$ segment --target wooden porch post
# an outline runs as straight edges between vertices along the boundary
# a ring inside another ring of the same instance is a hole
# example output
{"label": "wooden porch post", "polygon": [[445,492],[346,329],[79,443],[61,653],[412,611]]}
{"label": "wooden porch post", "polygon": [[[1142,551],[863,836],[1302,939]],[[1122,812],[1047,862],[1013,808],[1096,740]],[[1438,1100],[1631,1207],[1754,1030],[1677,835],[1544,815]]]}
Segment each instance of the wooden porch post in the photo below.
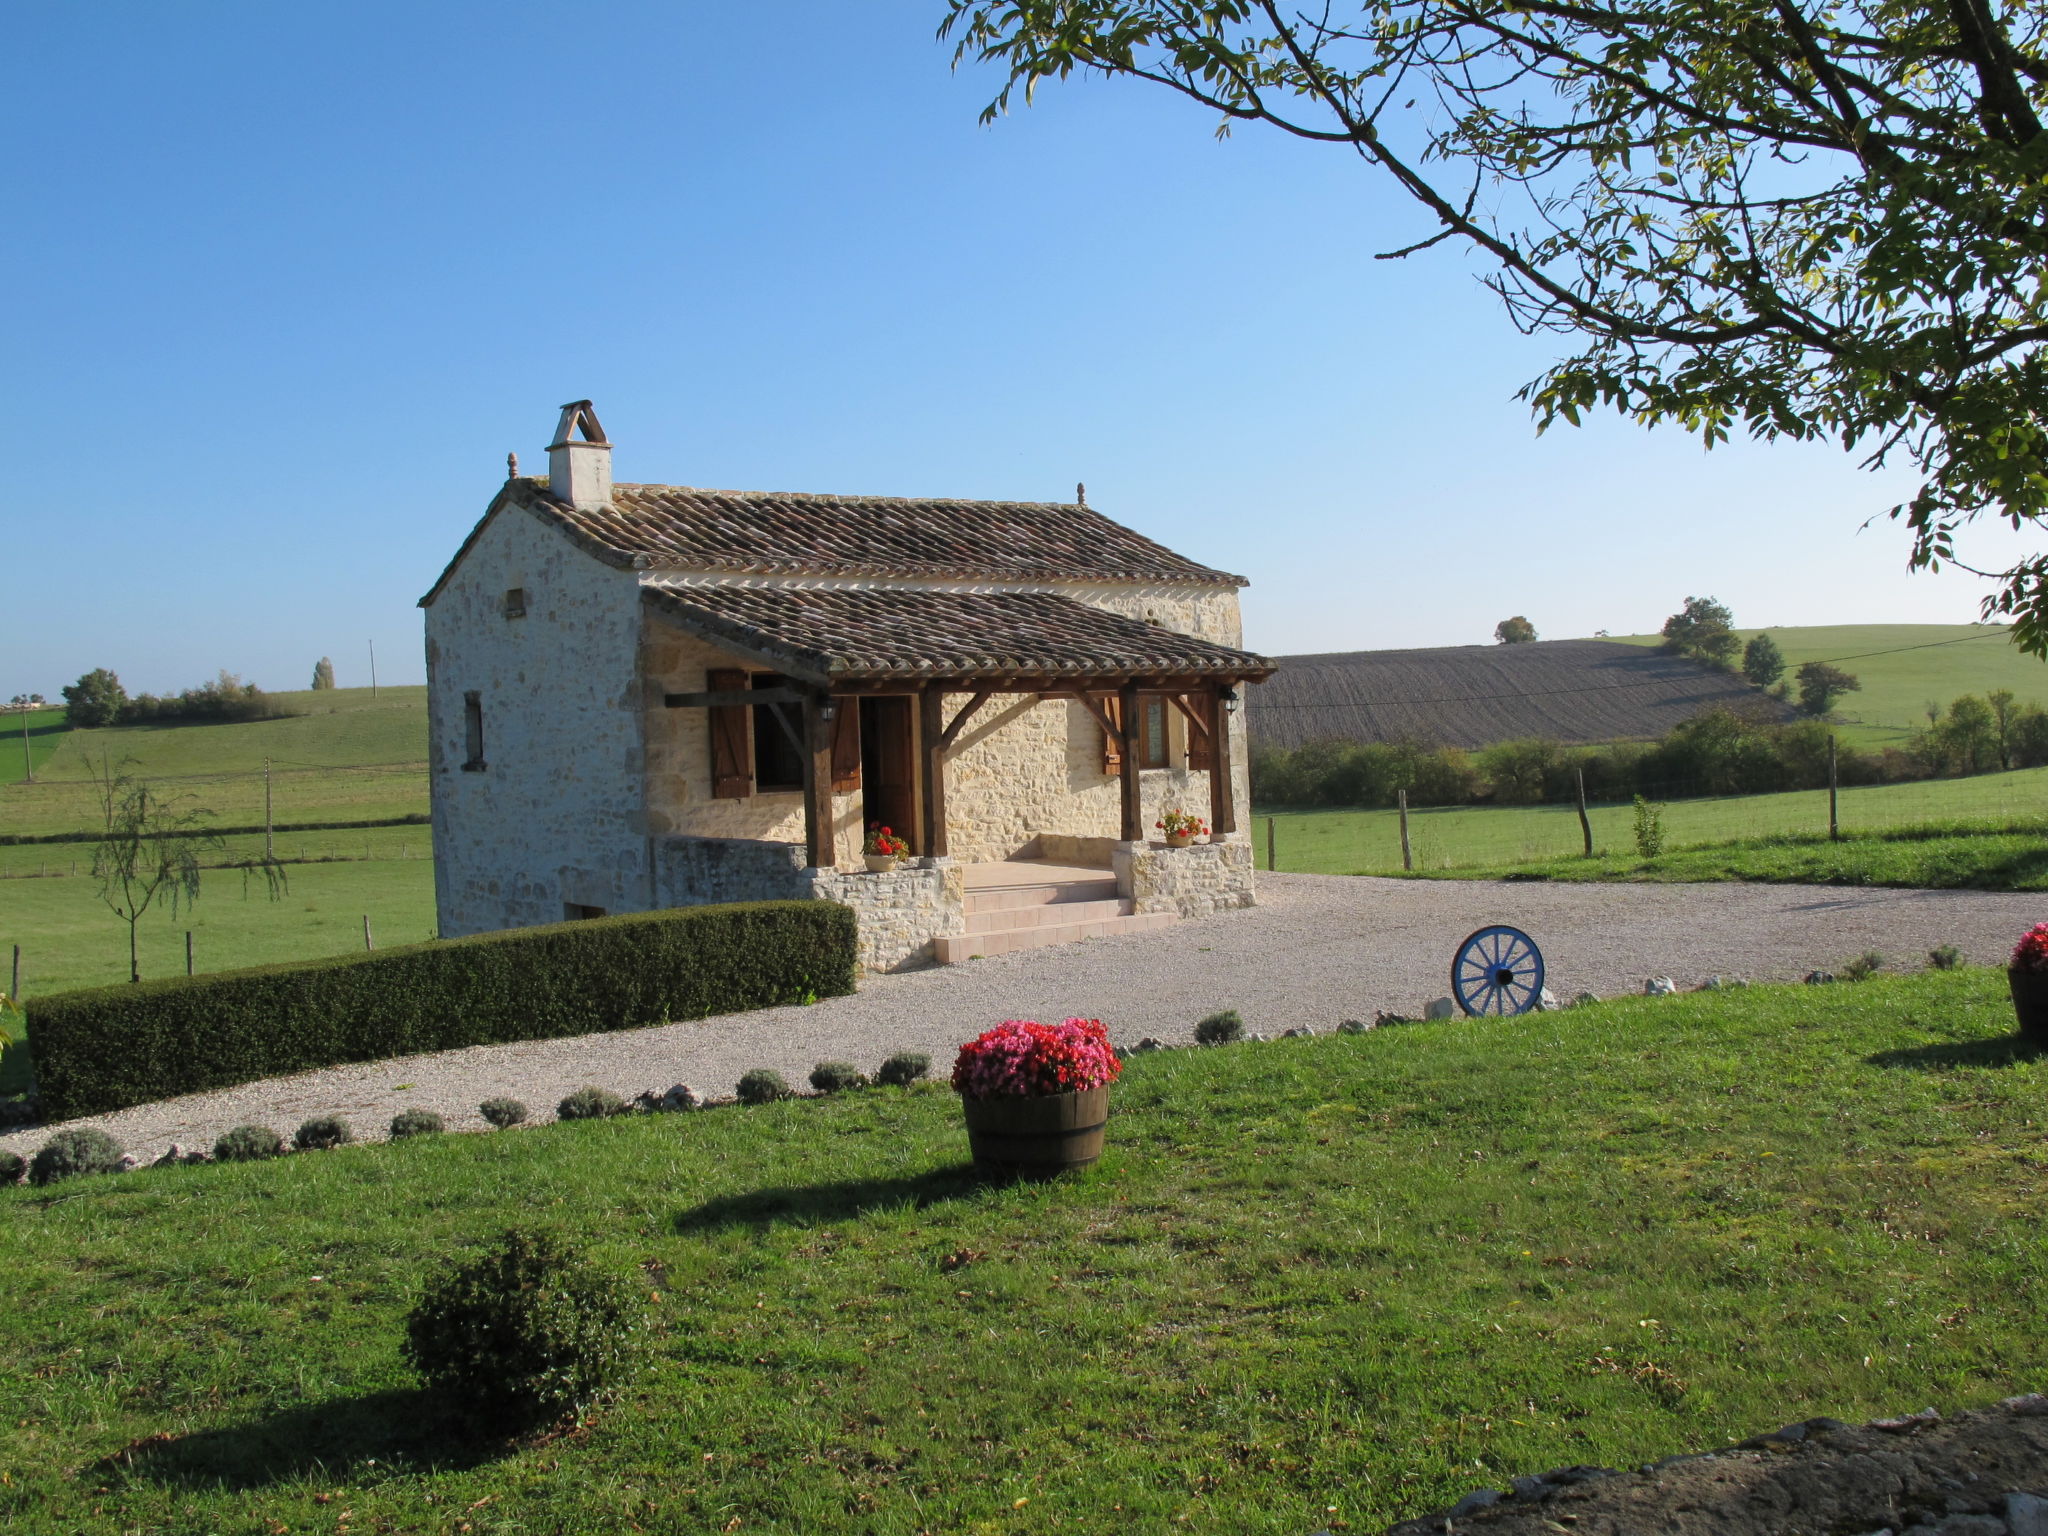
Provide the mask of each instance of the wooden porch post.
{"label": "wooden porch post", "polygon": [[1211,747],[1210,784],[1210,825],[1212,833],[1219,836],[1237,831],[1232,780],[1231,727],[1232,715],[1223,695],[1231,691],[1231,685],[1222,685],[1213,691],[1210,702]]}
{"label": "wooden porch post", "polygon": [[1120,758],[1121,822],[1120,838],[1126,842],[1145,841],[1145,834],[1142,823],[1141,767],[1139,749],[1142,733],[1139,691],[1135,682],[1126,682],[1119,690],[1121,747]]}
{"label": "wooden porch post", "polygon": [[[802,703],[804,780],[803,791],[807,866],[828,869],[837,863],[832,811],[832,728],[823,716],[827,700],[820,695],[807,695]],[[843,700],[836,707],[848,707]]]}
{"label": "wooden porch post", "polygon": [[918,737],[921,767],[922,853],[928,856],[945,856],[948,852],[944,782],[945,743],[944,692],[939,686],[930,686],[921,692]]}

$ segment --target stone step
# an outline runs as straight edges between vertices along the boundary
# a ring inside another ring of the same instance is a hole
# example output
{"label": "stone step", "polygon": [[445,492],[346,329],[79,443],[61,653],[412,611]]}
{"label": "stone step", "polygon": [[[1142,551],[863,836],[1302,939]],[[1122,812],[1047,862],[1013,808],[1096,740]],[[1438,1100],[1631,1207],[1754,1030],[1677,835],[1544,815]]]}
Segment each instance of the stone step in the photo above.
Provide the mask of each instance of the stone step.
{"label": "stone step", "polygon": [[1159,912],[1100,917],[1078,923],[1053,923],[939,937],[935,940],[936,960],[942,964],[955,964],[974,958],[1081,941],[1085,939],[1113,937],[1157,931],[1179,921],[1177,913]]}
{"label": "stone step", "polygon": [[967,933],[976,934],[1005,930],[1065,925],[1131,915],[1132,903],[1114,896],[1112,887],[1112,894],[1101,900],[1066,900],[1031,906],[978,910],[970,910],[967,915]]}
{"label": "stone step", "polygon": [[1105,874],[1101,879],[1054,881],[1039,883],[970,888],[965,893],[965,909],[969,913],[1018,910],[1045,905],[1088,903],[1117,898],[1117,886],[1114,876]]}

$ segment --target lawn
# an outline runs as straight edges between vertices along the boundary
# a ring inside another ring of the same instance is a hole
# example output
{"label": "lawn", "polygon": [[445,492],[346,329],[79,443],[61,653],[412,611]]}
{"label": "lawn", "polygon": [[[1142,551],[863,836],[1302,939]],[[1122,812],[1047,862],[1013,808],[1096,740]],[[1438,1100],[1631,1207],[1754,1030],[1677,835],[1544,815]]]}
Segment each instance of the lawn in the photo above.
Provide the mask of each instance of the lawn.
{"label": "lawn", "polygon": [[[1944,706],[1958,695],[2007,688],[2020,700],[2048,707],[2048,664],[2015,648],[2004,625],[1882,625],[1773,627],[1769,632],[1787,659],[1788,673],[1807,661],[1845,658],[1840,667],[1860,679],[1862,691],[1845,696],[1836,713],[1849,727],[1843,739],[1860,747],[1903,745],[1913,731],[1926,727],[1925,705],[1931,700]],[[1630,643],[1661,644],[1660,635],[1612,637]],[[1745,643],[1761,630],[1737,629]]]}
{"label": "lawn", "polygon": [[226,725],[121,727],[61,732],[38,762],[36,784],[20,783],[18,751],[10,762],[0,737],[0,833],[44,834],[92,828],[100,820],[93,776],[103,760],[193,797],[226,825],[259,825],[263,822],[265,761],[270,759],[273,815],[276,822],[385,819],[428,811],[425,694],[423,685],[381,689],[374,700],[367,688],[272,695],[290,708],[306,711],[286,718]]}
{"label": "lawn", "polygon": [[[1624,1466],[1810,1416],[1973,1404],[2036,1385],[2048,1327],[2033,1290],[2045,1259],[2039,1107],[2048,1061],[2014,1053],[2000,974],[1979,972],[1625,1001],[1567,1013],[1135,1058],[1116,1092],[1110,1153],[1093,1172],[1052,1186],[980,1187],[965,1175],[958,1107],[942,1089],[344,1149],[268,1165],[165,1169],[0,1196],[0,1259],[9,1275],[0,1516],[12,1529],[78,1532],[1047,1532],[1368,1530],[1521,1472],[1581,1461]],[[516,1220],[565,1230],[638,1279],[646,1299],[645,1371],[617,1404],[574,1434],[498,1448],[449,1439],[399,1363],[401,1318],[425,1276]]]}
{"label": "lawn", "polygon": [[[228,868],[204,874],[199,902],[173,915],[166,906],[147,912],[140,929],[140,963],[145,978],[183,973],[185,931],[193,932],[196,970],[209,971],[350,952],[362,946],[362,918],[368,913],[377,943],[395,945],[432,938],[436,928],[432,861],[425,826],[361,832],[279,837],[279,854],[288,857],[332,845],[347,862],[289,864],[288,890],[278,902],[268,900],[264,882]],[[23,994],[30,996],[127,980],[127,928],[101,901],[86,874],[37,877],[18,873],[41,860],[47,868],[90,867],[90,845],[39,845],[0,849],[0,892],[0,957],[16,944],[23,950]],[[355,856],[366,842],[380,856],[365,860]],[[244,847],[260,845],[259,838],[233,840]]]}
{"label": "lawn", "polygon": [[[1574,807],[1459,807],[1410,810],[1410,838],[1417,870],[1482,869],[1569,857],[1582,852],[1582,834]],[[1920,823],[1990,817],[2005,822],[2048,815],[2048,768],[1966,778],[1842,789],[1839,816],[1844,830],[1861,831]],[[1272,812],[1274,845],[1279,870],[1324,874],[1398,873],[1402,870],[1398,812],[1391,809]],[[1667,847],[1827,831],[1827,793],[1822,790],[1668,802],[1662,808]],[[1596,851],[1634,853],[1632,809],[1624,804],[1590,808]],[[1265,811],[1249,827],[1262,868],[1266,857]]]}
{"label": "lawn", "polygon": [[39,772],[68,737],[67,710],[61,705],[38,710],[0,713],[0,784],[20,783],[31,766]]}

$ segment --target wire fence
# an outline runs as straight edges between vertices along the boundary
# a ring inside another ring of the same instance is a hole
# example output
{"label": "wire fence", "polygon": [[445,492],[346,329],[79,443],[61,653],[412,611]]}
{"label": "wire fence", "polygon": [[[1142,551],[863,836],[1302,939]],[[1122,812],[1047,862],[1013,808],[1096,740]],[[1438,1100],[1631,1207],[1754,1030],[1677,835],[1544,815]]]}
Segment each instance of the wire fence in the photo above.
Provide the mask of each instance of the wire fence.
{"label": "wire fence", "polygon": [[[1414,807],[1407,812],[1409,867],[1421,870],[1500,866],[1576,856],[1584,851],[1584,835],[1575,804],[1516,807],[1476,806]],[[1966,778],[1844,788],[1839,790],[1835,813],[1843,834],[1937,823],[2048,820],[2048,768]],[[1395,808],[1260,809],[1252,829],[1261,866],[1285,871],[1340,874],[1397,872],[1404,868],[1400,812]],[[1685,845],[1802,834],[1826,836],[1829,830],[1829,793],[1825,788],[1764,795],[1656,800],[1666,850]],[[1635,852],[1633,799],[1589,801],[1587,811],[1595,853]]]}

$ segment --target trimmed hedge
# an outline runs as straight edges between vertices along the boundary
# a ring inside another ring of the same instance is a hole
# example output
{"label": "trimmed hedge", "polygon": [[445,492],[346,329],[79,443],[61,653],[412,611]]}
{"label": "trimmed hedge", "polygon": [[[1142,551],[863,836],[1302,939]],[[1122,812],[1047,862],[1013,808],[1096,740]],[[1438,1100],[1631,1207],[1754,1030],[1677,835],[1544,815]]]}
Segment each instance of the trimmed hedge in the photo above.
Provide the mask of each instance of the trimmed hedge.
{"label": "trimmed hedge", "polygon": [[691,907],[513,930],[346,957],[49,995],[28,1000],[29,1044],[45,1117],[61,1120],[322,1067],[486,1044],[574,1036],[852,993],[856,923],[851,909],[825,900],[802,900]]}

